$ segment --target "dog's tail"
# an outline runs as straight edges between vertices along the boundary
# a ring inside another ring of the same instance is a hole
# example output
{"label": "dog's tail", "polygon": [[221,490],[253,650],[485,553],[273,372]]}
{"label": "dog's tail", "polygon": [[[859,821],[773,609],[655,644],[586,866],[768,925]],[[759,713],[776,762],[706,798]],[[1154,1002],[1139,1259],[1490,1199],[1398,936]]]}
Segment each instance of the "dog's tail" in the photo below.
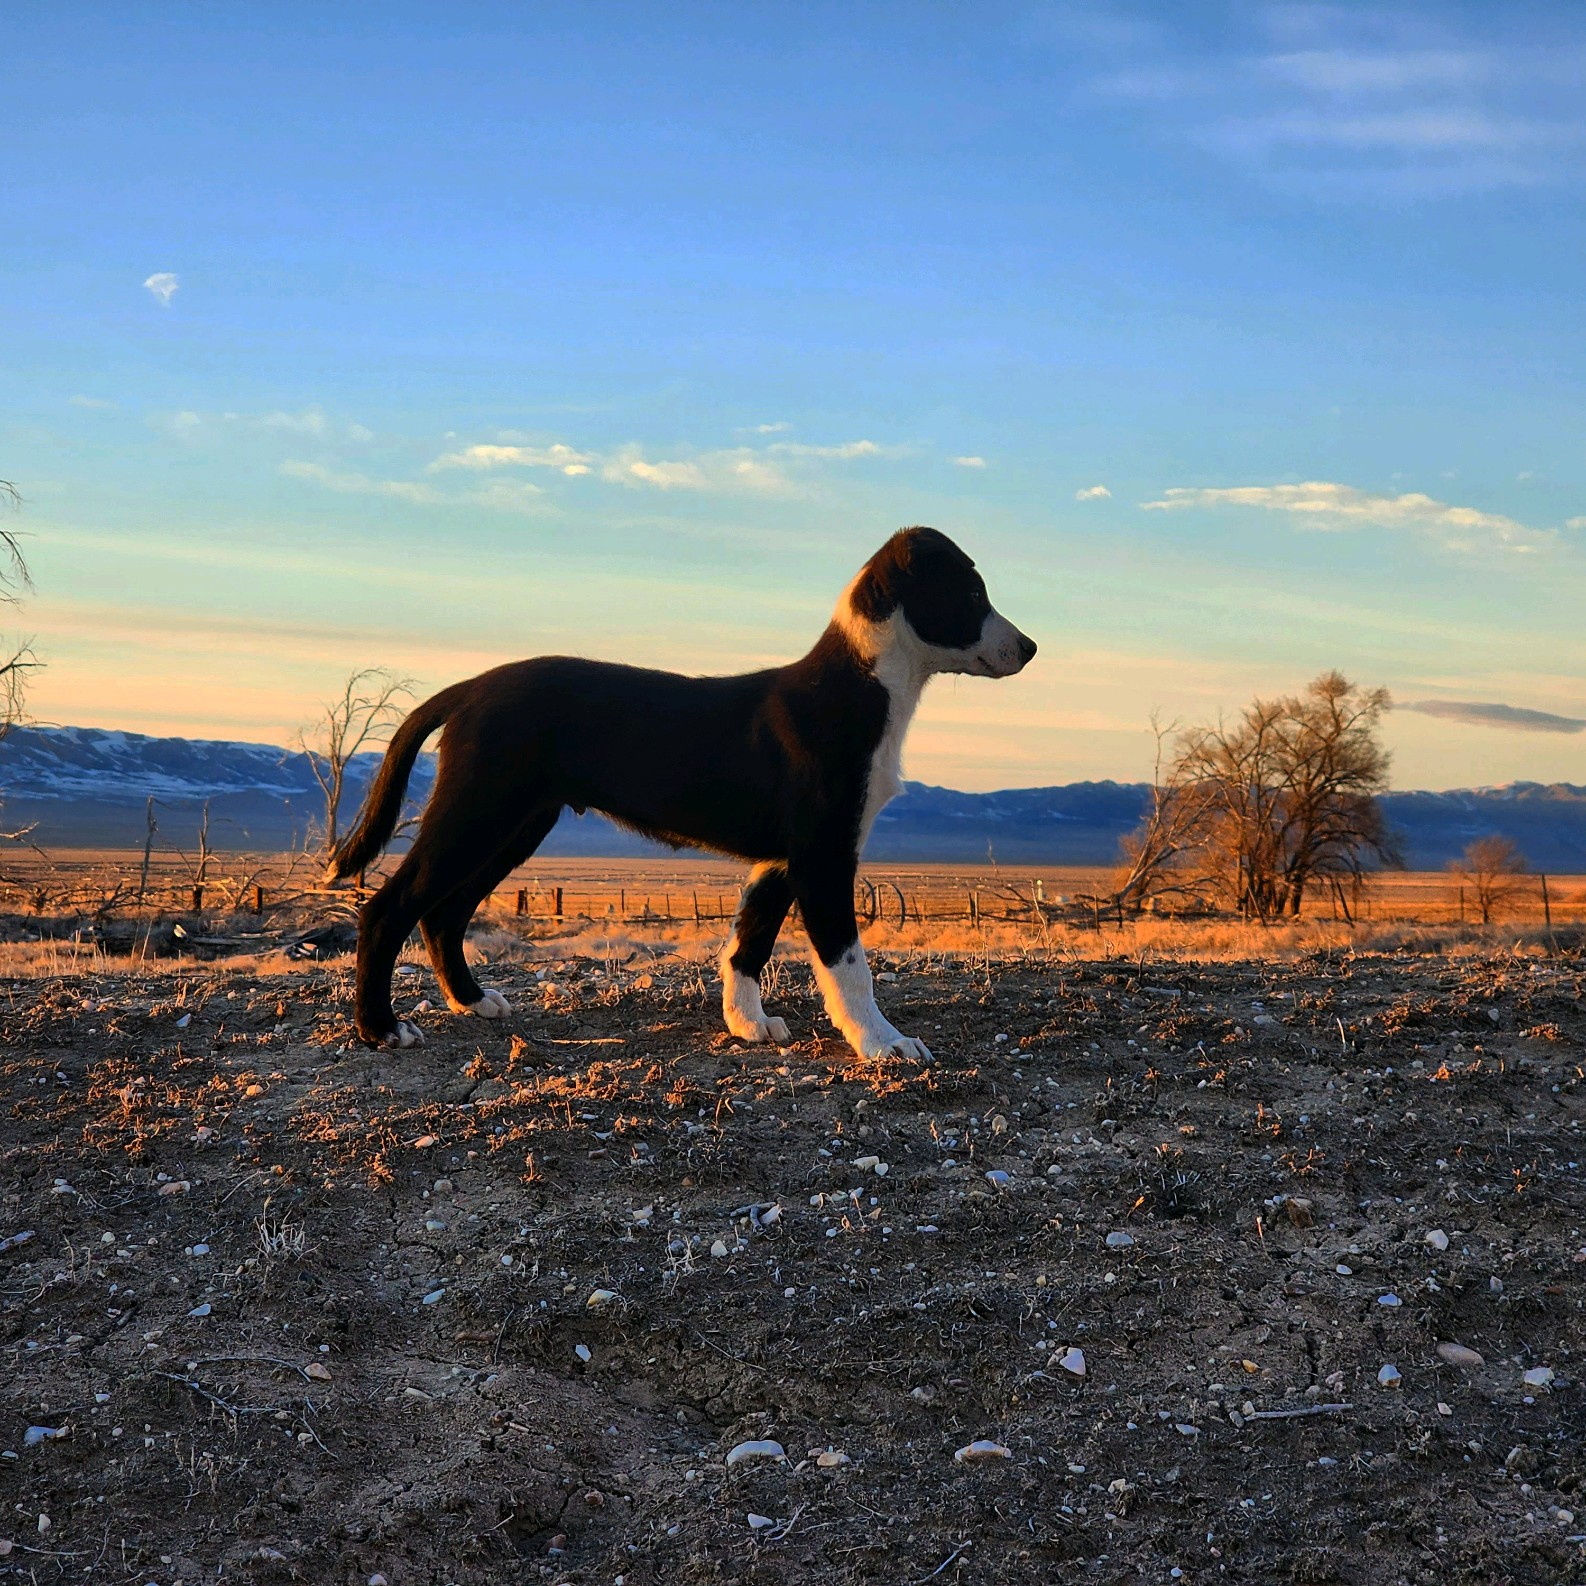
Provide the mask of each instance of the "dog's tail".
{"label": "dog's tail", "polygon": [[459,686],[442,691],[415,708],[402,723],[390,741],[380,767],[366,795],[357,825],[334,849],[326,873],[326,880],[334,883],[361,872],[378,857],[397,829],[402,798],[424,740],[446,721],[461,698]]}

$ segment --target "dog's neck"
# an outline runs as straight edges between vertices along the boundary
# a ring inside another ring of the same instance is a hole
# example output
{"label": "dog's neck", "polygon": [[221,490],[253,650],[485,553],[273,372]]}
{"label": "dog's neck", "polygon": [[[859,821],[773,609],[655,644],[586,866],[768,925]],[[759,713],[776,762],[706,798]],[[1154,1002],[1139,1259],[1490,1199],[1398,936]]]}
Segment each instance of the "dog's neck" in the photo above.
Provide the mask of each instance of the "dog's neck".
{"label": "dog's neck", "polygon": [[896,731],[906,726],[917,706],[924,687],[936,671],[936,652],[916,635],[900,607],[895,609],[882,621],[871,620],[856,613],[849,599],[852,584],[839,600],[831,623],[861,667],[872,674],[885,688],[890,700],[889,726]]}

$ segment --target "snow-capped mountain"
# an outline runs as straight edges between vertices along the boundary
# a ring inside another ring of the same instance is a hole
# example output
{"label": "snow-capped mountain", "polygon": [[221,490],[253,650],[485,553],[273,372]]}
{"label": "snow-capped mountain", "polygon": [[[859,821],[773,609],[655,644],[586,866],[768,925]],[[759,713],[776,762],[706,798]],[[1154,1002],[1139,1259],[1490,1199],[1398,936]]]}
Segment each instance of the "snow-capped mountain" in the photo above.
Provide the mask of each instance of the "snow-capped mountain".
{"label": "snow-capped mountain", "polygon": [[[7,827],[36,821],[35,839],[47,848],[140,846],[151,797],[161,845],[184,846],[193,842],[203,803],[210,804],[211,841],[220,848],[274,850],[303,842],[323,816],[323,799],[304,756],[288,749],[260,744],[155,737],[85,727],[17,728],[0,741],[0,793]],[[1095,865],[1115,859],[1119,841],[1141,818],[1148,794],[1145,785],[1104,781],[973,794],[911,782],[877,820],[866,855],[873,860]],[[1413,869],[1439,869],[1476,837],[1496,833],[1513,839],[1535,868],[1562,873],[1586,873],[1586,786],[1517,783],[1503,787],[1441,792],[1395,792],[1383,804]],[[660,850],[597,816],[565,816],[542,851],[571,856],[638,856]],[[349,824],[381,756],[361,754],[350,769],[341,822]],[[423,799],[433,775],[433,759],[422,756],[409,786],[410,798]]]}

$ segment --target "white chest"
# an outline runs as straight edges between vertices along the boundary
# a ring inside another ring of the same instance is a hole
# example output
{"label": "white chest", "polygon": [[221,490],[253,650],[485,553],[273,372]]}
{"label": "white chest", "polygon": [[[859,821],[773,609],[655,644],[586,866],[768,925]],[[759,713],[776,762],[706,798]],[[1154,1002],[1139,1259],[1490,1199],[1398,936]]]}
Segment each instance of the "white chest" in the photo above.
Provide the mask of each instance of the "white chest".
{"label": "white chest", "polygon": [[872,755],[868,773],[865,798],[859,827],[858,846],[862,852],[879,811],[902,789],[902,752],[905,737],[923,689],[924,678],[916,676],[912,668],[888,667],[883,664],[876,667],[876,675],[886,688],[888,696],[888,714],[883,734]]}

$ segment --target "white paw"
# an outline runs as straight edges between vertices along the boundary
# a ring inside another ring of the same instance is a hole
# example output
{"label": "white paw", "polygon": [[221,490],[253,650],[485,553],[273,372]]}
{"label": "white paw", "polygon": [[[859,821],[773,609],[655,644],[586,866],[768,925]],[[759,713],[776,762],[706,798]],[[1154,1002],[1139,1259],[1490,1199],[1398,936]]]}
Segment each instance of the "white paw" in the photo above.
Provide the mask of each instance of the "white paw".
{"label": "white paw", "polygon": [[879,1027],[861,1032],[857,1038],[850,1037],[851,1044],[861,1057],[874,1060],[896,1055],[917,1061],[932,1061],[932,1054],[924,1042],[904,1035],[888,1023]]}
{"label": "white paw", "polygon": [[779,1017],[769,1016],[754,1018],[733,1010],[727,1014],[726,1021],[730,1033],[743,1041],[754,1043],[787,1044],[791,1039],[787,1023]]}
{"label": "white paw", "polygon": [[386,1038],[385,1044],[392,1048],[406,1048],[424,1043],[423,1031],[416,1024],[403,1020],[399,1020],[395,1031]]}
{"label": "white paw", "polygon": [[501,1018],[510,1014],[511,1010],[510,1004],[502,993],[493,989],[485,988],[481,998],[467,1010],[477,1016],[489,1019]]}

